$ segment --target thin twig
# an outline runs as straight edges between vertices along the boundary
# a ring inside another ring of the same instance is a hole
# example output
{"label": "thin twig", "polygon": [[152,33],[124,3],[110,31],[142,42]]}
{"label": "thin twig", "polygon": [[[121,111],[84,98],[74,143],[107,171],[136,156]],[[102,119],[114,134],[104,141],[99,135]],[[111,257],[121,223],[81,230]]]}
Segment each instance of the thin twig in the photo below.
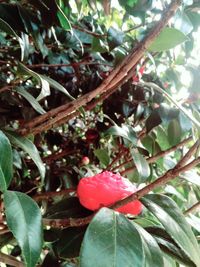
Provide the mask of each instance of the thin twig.
{"label": "thin twig", "polygon": [[[177,170],[176,166],[172,169],[167,171],[165,174],[150,184],[146,186],[140,190],[121,200],[110,206],[110,208],[115,209],[116,209],[137,199],[139,199],[153,190],[160,186],[164,185],[171,180],[172,180],[177,177],[180,173],[184,172],[194,167],[200,163],[200,157],[191,162],[185,166],[178,169]],[[56,228],[60,228],[77,227],[89,224],[93,217],[94,217],[95,213],[87,217],[83,218],[55,219],[43,219],[44,226],[45,225],[47,225]]]}
{"label": "thin twig", "polygon": [[134,200],[139,199],[151,191],[160,186],[164,185],[171,180],[172,180],[178,176],[181,173],[191,169],[200,163],[200,157],[199,157],[183,167],[176,169],[176,167],[167,171],[165,174],[150,184],[138,191],[134,193],[128,197],[118,202],[111,206],[111,208],[116,209]]}
{"label": "thin twig", "polygon": [[[127,79],[127,75],[133,74],[135,70],[134,67],[138,61],[142,58],[146,50],[152,43],[174,14],[178,8],[181,3],[181,0],[175,0],[170,4],[168,8],[163,14],[162,18],[153,28],[142,42],[137,44],[137,45],[130,53],[109,75],[104,81],[101,85],[94,90],[71,102],[48,112],[45,114],[40,116],[31,122],[29,122],[29,125],[25,125],[24,128],[20,129],[20,133],[23,135],[27,135],[31,132],[32,134],[33,127],[37,128],[42,132],[53,127],[56,122],[68,117],[70,113],[75,111],[88,103],[97,96],[105,93],[109,94],[111,90],[113,92],[117,89],[119,85],[123,84],[126,79]],[[48,119],[48,126],[43,127],[43,125]]]}
{"label": "thin twig", "polygon": [[198,201],[198,202],[191,206],[191,207],[184,211],[184,215],[186,215],[186,216],[190,214],[190,213],[199,212],[200,210],[200,201]]}
{"label": "thin twig", "polygon": [[19,261],[14,257],[10,255],[5,254],[1,252],[0,253],[0,262],[13,266],[18,267],[25,267],[24,263],[23,263]]}
{"label": "thin twig", "polygon": [[[165,156],[170,153],[173,152],[187,143],[191,141],[192,141],[192,137],[188,137],[190,138],[185,139],[178,144],[164,151],[162,151],[151,157],[147,158],[147,162],[149,163],[153,163],[154,162],[158,159]],[[124,175],[134,171],[136,168],[136,166],[134,165],[129,168],[125,169],[125,170],[120,172],[121,175]],[[132,162],[132,159],[130,159],[130,160],[119,165],[112,169],[113,170],[115,170],[122,167],[126,164]],[[181,164],[179,167],[183,166],[185,164]]]}
{"label": "thin twig", "polygon": [[44,200],[48,200],[54,197],[59,196],[65,195],[67,196],[71,193],[75,193],[76,191],[76,189],[74,188],[70,188],[68,189],[64,189],[59,191],[51,192],[46,192],[38,194],[34,196],[33,197],[34,200],[38,202],[39,201]]}

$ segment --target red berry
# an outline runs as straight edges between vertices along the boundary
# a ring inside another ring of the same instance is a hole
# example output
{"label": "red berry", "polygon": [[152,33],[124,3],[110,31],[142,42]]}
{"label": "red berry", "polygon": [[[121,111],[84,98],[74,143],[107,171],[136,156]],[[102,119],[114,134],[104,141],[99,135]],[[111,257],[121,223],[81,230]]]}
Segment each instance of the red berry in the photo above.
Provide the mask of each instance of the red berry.
{"label": "red berry", "polygon": [[[136,187],[127,179],[122,177],[118,174],[115,174],[111,172],[106,171],[91,177],[82,178],[78,184],[77,193],[81,204],[88,209],[93,210],[97,210],[102,207],[107,207],[124,198],[130,195],[136,191]],[[135,200],[117,209],[118,212],[129,214],[137,215],[141,212],[142,208],[142,204],[139,200]]]}

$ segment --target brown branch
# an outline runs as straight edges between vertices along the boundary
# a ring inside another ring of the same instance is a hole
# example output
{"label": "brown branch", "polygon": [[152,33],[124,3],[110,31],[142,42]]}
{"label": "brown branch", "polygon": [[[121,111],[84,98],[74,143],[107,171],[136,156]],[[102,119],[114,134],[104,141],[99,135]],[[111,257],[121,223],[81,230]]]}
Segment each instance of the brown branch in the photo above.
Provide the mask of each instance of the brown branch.
{"label": "brown branch", "polygon": [[84,28],[82,28],[76,25],[72,25],[72,29],[73,28],[86,33],[95,37],[99,38],[103,38],[107,37],[107,34],[99,34],[95,32],[92,32]]}
{"label": "brown branch", "polygon": [[53,161],[57,160],[65,156],[70,155],[76,153],[80,151],[79,149],[69,150],[71,149],[67,148],[61,151],[62,152],[57,152],[47,156],[43,158],[42,159],[43,162],[49,163]]}
{"label": "brown branch", "polygon": [[12,85],[8,85],[6,86],[5,86],[1,88],[0,89],[0,93],[4,92],[12,88],[14,86]]}
{"label": "brown branch", "polygon": [[[168,9],[164,12],[162,17],[160,21],[156,24],[143,41],[136,46],[131,52],[110,74],[104,81],[101,85],[91,92],[88,93],[69,103],[50,111],[45,114],[38,117],[34,120],[24,126],[25,127],[19,130],[22,135],[26,135],[32,132],[32,128],[36,126],[40,127],[40,132],[44,131],[43,124],[46,120],[50,120],[48,125],[49,129],[54,126],[57,121],[63,120],[68,117],[68,115],[86,104],[96,97],[98,95],[105,93],[105,92],[109,94],[110,90],[113,92],[117,89],[119,85],[123,84],[127,77],[134,73],[134,68],[137,63],[143,56],[146,50],[152,43],[166,25],[171,17],[172,17],[178,8],[181,3],[181,0],[175,0],[169,5]],[[47,130],[47,127],[44,128]]]}
{"label": "brown branch", "polygon": [[[110,208],[115,209],[116,209],[134,200],[139,199],[153,190],[160,186],[164,185],[171,180],[172,180],[177,177],[180,173],[184,172],[194,167],[199,164],[200,164],[200,157],[191,162],[185,166],[178,169],[177,170],[176,166],[172,169],[168,171],[162,176],[150,184],[146,186],[140,190],[121,200],[110,206]],[[57,228],[77,227],[89,224],[93,217],[94,217],[95,213],[85,218],[79,218],[59,219],[43,219],[44,226],[45,225],[46,225]]]}
{"label": "brown branch", "polygon": [[139,199],[151,191],[160,186],[164,185],[168,182],[172,180],[177,177],[180,173],[184,172],[194,167],[200,163],[200,157],[199,157],[183,167],[182,167],[178,169],[176,167],[168,171],[162,176],[150,184],[146,186],[140,190],[134,193],[126,198],[122,200],[121,200],[110,207],[110,208],[115,209],[116,209],[134,200]]}
{"label": "brown branch", "polygon": [[191,213],[195,212],[199,212],[200,210],[200,201],[199,201],[196,203],[188,209],[184,211],[184,215],[186,215],[186,216],[190,214]]}
{"label": "brown branch", "polygon": [[59,219],[50,219],[44,218],[43,221],[43,225],[50,226],[54,228],[64,228],[73,227],[77,227],[89,224],[92,219],[94,216],[94,214],[91,215],[84,218],[77,218]]}
{"label": "brown branch", "polygon": [[76,189],[74,188],[70,188],[68,189],[64,189],[59,191],[51,192],[47,192],[38,194],[34,196],[33,197],[34,200],[38,202],[39,201],[44,200],[48,200],[56,196],[67,195],[67,196],[71,193],[75,193],[76,191]]}
{"label": "brown branch", "polygon": [[[162,151],[151,157],[147,158],[147,162],[149,163],[153,163],[154,162],[158,159],[165,156],[170,153],[173,152],[187,143],[191,141],[192,141],[192,137],[188,137],[190,138],[185,139],[178,144],[164,151]],[[134,165],[129,168],[128,168],[123,171],[119,173],[122,175],[127,174],[135,170],[136,168],[136,166]],[[122,167],[126,164],[132,162],[132,159],[130,159],[130,160],[119,165],[112,169],[113,170],[115,170]],[[185,164],[181,164],[179,167],[183,166]]]}
{"label": "brown branch", "polygon": [[82,61],[78,62],[75,62],[66,64],[64,63],[53,64],[43,63],[39,64],[27,65],[26,66],[31,69],[45,67],[51,68],[64,67],[73,67],[83,65],[102,65],[107,66],[112,68],[113,66],[109,64],[96,62]]}
{"label": "brown branch", "polygon": [[184,156],[179,162],[176,166],[176,168],[179,168],[185,165],[191,158],[196,152],[199,146],[199,140],[197,140],[193,145],[187,152]]}
{"label": "brown branch", "polygon": [[0,253],[0,262],[13,266],[18,267],[25,267],[24,263],[23,263],[19,261],[14,257],[10,255],[5,254],[1,252]]}

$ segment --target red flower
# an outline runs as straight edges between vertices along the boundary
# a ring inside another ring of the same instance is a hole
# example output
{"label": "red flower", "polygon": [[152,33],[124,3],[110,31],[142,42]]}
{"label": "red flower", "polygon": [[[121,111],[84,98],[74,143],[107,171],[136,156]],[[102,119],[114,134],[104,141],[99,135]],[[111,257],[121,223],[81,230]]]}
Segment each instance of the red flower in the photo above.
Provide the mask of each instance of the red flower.
{"label": "red flower", "polygon": [[[118,174],[115,174],[111,172],[106,171],[91,177],[82,178],[78,184],[77,193],[81,204],[88,209],[93,210],[97,210],[102,207],[107,207],[124,198],[130,195],[136,191],[136,187],[127,179],[122,177]],[[135,200],[117,209],[121,213],[137,215],[141,212],[142,208],[142,204],[139,200]]]}

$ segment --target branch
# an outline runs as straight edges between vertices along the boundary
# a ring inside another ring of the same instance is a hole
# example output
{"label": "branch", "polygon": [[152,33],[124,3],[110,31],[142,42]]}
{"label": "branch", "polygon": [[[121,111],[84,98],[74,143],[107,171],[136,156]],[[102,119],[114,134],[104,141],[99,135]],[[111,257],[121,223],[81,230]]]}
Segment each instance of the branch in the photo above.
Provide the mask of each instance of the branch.
{"label": "branch", "polygon": [[115,209],[116,209],[134,200],[139,199],[151,191],[160,186],[164,185],[171,180],[172,180],[177,177],[180,173],[184,172],[194,167],[200,163],[200,157],[199,157],[183,167],[182,167],[178,169],[176,167],[168,171],[162,176],[150,184],[146,186],[140,190],[134,193],[126,198],[122,200],[121,200],[110,207],[110,208]]}
{"label": "branch", "polygon": [[48,200],[52,198],[52,197],[64,195],[69,195],[71,193],[75,193],[76,191],[76,189],[74,188],[70,188],[68,189],[64,189],[59,191],[51,192],[46,192],[38,194],[34,196],[33,195],[33,199],[38,202],[39,201],[44,200]]}
{"label": "branch", "polygon": [[14,257],[10,255],[5,254],[1,252],[0,253],[0,261],[1,263],[5,263],[5,264],[17,267],[25,267],[24,263],[23,263],[19,261]]}
{"label": "branch", "polygon": [[195,212],[200,211],[200,201],[196,203],[188,209],[184,211],[184,215],[186,215],[186,216],[193,212]]}
{"label": "branch", "polygon": [[172,103],[181,111],[185,114],[184,115],[188,117],[193,123],[197,128],[200,128],[200,122],[187,111],[183,106],[172,97],[164,90],[156,84],[155,84],[151,82],[138,82],[140,83],[136,83],[136,85],[149,87],[162,94],[163,95]]}
{"label": "branch", "polygon": [[[151,157],[147,158],[147,162],[149,163],[153,163],[154,162],[158,159],[165,156],[170,153],[173,152],[187,143],[191,141],[192,141],[192,137],[188,137],[190,138],[185,139],[178,144],[164,151],[162,151]],[[128,168],[121,172],[119,173],[122,175],[127,174],[135,170],[136,168],[136,167],[134,164],[132,167]],[[112,171],[117,169],[121,167],[130,162],[132,162],[132,159],[128,160],[130,161],[121,164],[112,169]],[[181,165],[183,165],[187,162],[183,162],[185,163]],[[179,167],[181,167],[180,165]]]}
{"label": "branch", "polygon": [[[194,167],[200,163],[200,157],[191,162],[185,166],[178,169],[177,170],[176,166],[172,169],[168,171],[162,176],[150,184],[146,186],[140,190],[121,200],[110,206],[110,208],[115,209],[116,209],[134,200],[139,199],[150,192],[151,191],[160,186],[164,185],[171,180],[175,178],[181,173],[186,171]],[[43,221],[44,225],[49,226],[56,228],[60,228],[77,227],[89,224],[92,219],[96,213],[84,218],[78,218],[58,219],[48,219],[44,218]]]}
{"label": "branch", "polygon": [[[166,25],[171,17],[172,17],[180,5],[182,1],[180,0],[174,0],[169,6],[164,13],[160,21],[156,24],[143,41],[137,44],[137,45],[130,53],[110,74],[99,87],[92,91],[67,104],[61,106],[55,109],[50,111],[45,114],[38,117],[31,122],[32,127],[30,127],[30,123],[26,124],[19,132],[23,135],[27,135],[32,132],[32,128],[40,129],[40,132],[47,130],[54,126],[57,121],[63,120],[68,117],[69,114],[75,111],[81,107],[85,105],[97,96],[99,96],[106,92],[109,94],[110,90],[113,92],[127,79],[127,77],[134,73],[135,67],[138,61],[143,57],[146,50],[152,43]],[[48,119],[49,121],[48,128],[43,126]]]}

